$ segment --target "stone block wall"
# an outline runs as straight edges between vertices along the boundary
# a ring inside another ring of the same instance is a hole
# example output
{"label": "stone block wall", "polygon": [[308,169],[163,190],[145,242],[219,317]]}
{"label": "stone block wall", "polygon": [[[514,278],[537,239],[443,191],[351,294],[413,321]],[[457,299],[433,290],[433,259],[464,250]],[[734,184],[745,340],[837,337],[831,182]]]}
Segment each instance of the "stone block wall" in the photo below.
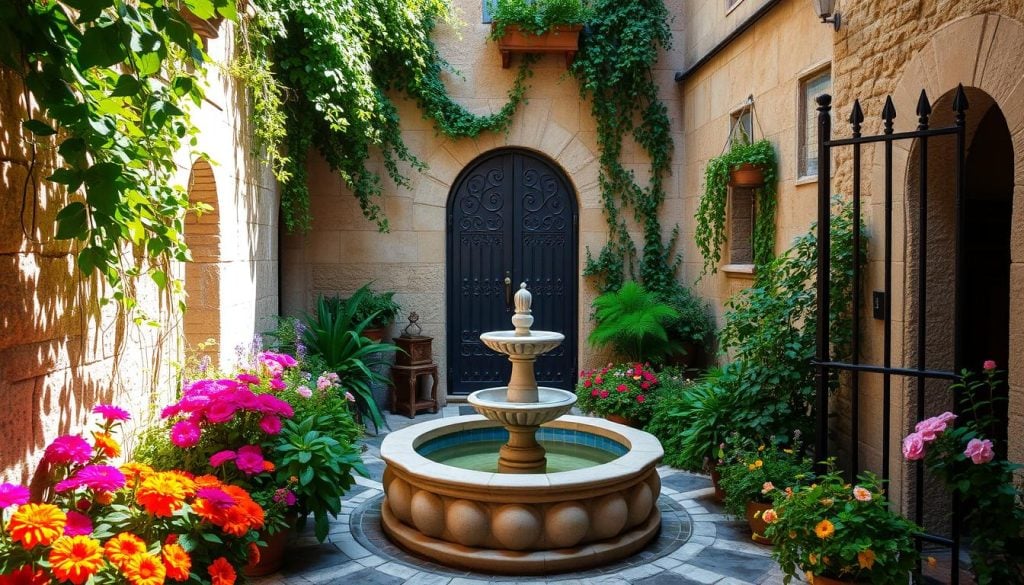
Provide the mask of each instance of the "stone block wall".
{"label": "stone block wall", "polygon": [[[154,409],[172,399],[177,391],[178,368],[183,356],[182,333],[188,322],[169,299],[142,280],[136,293],[142,307],[161,322],[159,327],[137,325],[110,305],[101,306],[98,299],[106,292],[99,278],[85,278],[74,264],[75,244],[54,239],[54,216],[69,201],[69,195],[43,179],[60,166],[51,151],[40,146],[34,155],[20,125],[26,114],[26,97],[19,79],[11,71],[0,68],[0,267],[0,391],[6,406],[0,416],[0,481],[29,482],[35,478],[43,447],[58,434],[83,432],[91,421],[90,409],[97,403],[117,403],[131,410],[133,418],[125,438],[126,452],[134,445],[133,433],[154,416]],[[222,347],[247,342],[277,314],[277,193],[272,176],[247,152],[247,130],[239,121],[247,117],[235,82],[214,70],[208,80],[207,98],[192,118],[200,130],[198,150],[209,155],[219,227],[220,259],[196,279],[191,268],[177,266],[196,307],[219,298],[222,302],[209,307],[217,316],[217,326],[210,329]],[[214,60],[227,63],[232,52],[232,28],[228,22],[221,29],[221,37],[210,42],[209,51]],[[186,187],[197,155],[181,152],[177,182]],[[196,255],[208,260],[213,248],[197,245]],[[186,228],[186,238],[199,233],[203,220]],[[218,291],[203,289],[219,274]]]}

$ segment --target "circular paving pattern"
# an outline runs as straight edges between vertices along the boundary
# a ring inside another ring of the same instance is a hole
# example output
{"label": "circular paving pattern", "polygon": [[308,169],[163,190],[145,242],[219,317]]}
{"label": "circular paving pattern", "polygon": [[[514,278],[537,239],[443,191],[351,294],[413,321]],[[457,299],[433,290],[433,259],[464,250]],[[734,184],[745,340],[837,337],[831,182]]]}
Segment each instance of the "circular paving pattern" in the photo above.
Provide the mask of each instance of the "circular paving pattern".
{"label": "circular paving pattern", "polygon": [[[372,553],[384,559],[405,565],[420,571],[452,577],[480,578],[490,582],[521,582],[523,577],[486,575],[461,570],[441,565],[431,560],[403,550],[388,540],[381,527],[381,505],[383,494],[379,493],[367,499],[351,513],[350,530],[356,541]],[[681,504],[664,495],[658,498],[658,507],[662,515],[661,532],[646,548],[625,560],[582,572],[574,572],[570,574],[573,579],[582,579],[617,573],[652,562],[667,556],[677,550],[689,540],[693,532],[693,521]]]}

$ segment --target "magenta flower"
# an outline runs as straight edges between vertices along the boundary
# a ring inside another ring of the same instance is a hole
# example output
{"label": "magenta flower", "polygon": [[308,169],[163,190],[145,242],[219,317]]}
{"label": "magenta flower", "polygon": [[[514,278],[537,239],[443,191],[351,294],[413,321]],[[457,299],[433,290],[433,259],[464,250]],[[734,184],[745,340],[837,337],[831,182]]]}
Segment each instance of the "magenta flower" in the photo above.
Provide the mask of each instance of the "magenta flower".
{"label": "magenta flower", "polygon": [[263,465],[264,461],[260,447],[255,445],[247,445],[238,449],[237,456],[235,459],[235,464],[239,470],[248,475],[251,475],[263,472]]}
{"label": "magenta flower", "polygon": [[212,487],[200,488],[196,493],[196,496],[206,500],[216,508],[222,510],[235,505],[235,501],[233,497],[220,489]]}
{"label": "magenta flower", "polygon": [[0,485],[0,511],[5,508],[15,505],[21,505],[27,503],[30,498],[30,493],[28,489],[20,485],[8,483],[4,483]]}
{"label": "magenta flower", "polygon": [[100,404],[94,407],[92,411],[95,413],[100,415],[109,422],[118,421],[126,421],[130,419],[130,413],[126,410],[113,405]]}
{"label": "magenta flower", "polygon": [[903,440],[902,451],[906,459],[911,461],[923,459],[925,454],[925,445],[926,443],[921,434],[916,432],[910,434]]}
{"label": "magenta flower", "polygon": [[261,381],[259,377],[255,375],[246,373],[236,375],[236,379],[239,381],[246,384],[254,384],[258,385]]}
{"label": "magenta flower", "polygon": [[278,416],[267,414],[261,419],[259,423],[261,430],[270,435],[275,435],[281,432],[282,426],[281,420]]}
{"label": "magenta flower", "polygon": [[606,398],[609,396],[609,392],[606,390],[601,390],[600,393],[600,397],[602,398]]}
{"label": "magenta flower", "polygon": [[271,379],[270,384],[271,389],[278,391],[283,390],[288,387],[282,380],[279,376],[276,376]]}
{"label": "magenta flower", "polygon": [[277,503],[284,503],[288,506],[294,506],[297,500],[295,495],[292,491],[285,488],[280,488],[275,491],[273,498],[273,501]]}
{"label": "magenta flower", "polygon": [[197,423],[190,420],[182,420],[174,424],[171,430],[171,442],[176,446],[180,448],[188,448],[197,444],[201,435],[201,430]]}
{"label": "magenta flower", "polygon": [[80,484],[95,491],[106,491],[111,492],[124,487],[126,482],[125,477],[121,471],[115,467],[107,465],[92,465],[84,468],[77,473],[75,478]]}
{"label": "magenta flower", "polygon": [[990,371],[996,369],[997,365],[995,361],[991,360],[986,360],[983,364],[983,369],[987,371]]}
{"label": "magenta flower", "polygon": [[646,401],[645,395],[641,394],[642,395],[638,395],[636,399],[637,402],[642,404],[643,403]]}
{"label": "magenta flower", "polygon": [[91,519],[85,515],[75,511],[68,511],[66,514],[67,518],[64,528],[64,536],[90,535],[93,530]]}
{"label": "magenta flower", "polygon": [[238,407],[230,401],[221,399],[213,402],[206,411],[206,417],[208,421],[215,424],[229,422],[233,417]]}
{"label": "magenta flower", "polygon": [[73,476],[58,482],[54,486],[54,490],[59,493],[63,493],[63,492],[76,489],[82,485],[81,481],[79,480],[77,476]]}
{"label": "magenta flower", "polygon": [[223,450],[213,454],[210,458],[209,463],[212,467],[218,467],[228,461],[236,459],[236,453],[231,450]]}
{"label": "magenta flower", "polygon": [[625,384],[621,384],[616,387],[618,392],[623,393],[623,392],[627,392],[628,388]]}
{"label": "magenta flower", "polygon": [[645,381],[640,384],[640,385],[643,390],[646,390],[650,388],[650,383]]}
{"label": "magenta flower", "polygon": [[82,464],[86,463],[91,459],[92,453],[92,448],[90,444],[80,436],[76,435],[65,435],[56,438],[45,450],[43,458],[46,462],[59,464],[74,463]]}
{"label": "magenta flower", "polygon": [[594,397],[598,396],[600,392],[599,390],[595,388],[591,392],[591,396],[595,396]]}
{"label": "magenta flower", "polygon": [[286,418],[291,418],[294,414],[292,407],[285,401],[273,395],[267,394],[262,394],[257,396],[256,405],[256,409],[265,414],[274,414]]}
{"label": "magenta flower", "polygon": [[970,458],[974,464],[981,464],[990,462],[994,457],[993,444],[989,439],[980,440],[976,438],[970,440],[964,452],[965,456]]}
{"label": "magenta flower", "polygon": [[267,351],[260,353],[258,357],[262,363],[275,362],[286,368],[294,367],[298,364],[297,360],[293,357],[287,354],[282,354]]}

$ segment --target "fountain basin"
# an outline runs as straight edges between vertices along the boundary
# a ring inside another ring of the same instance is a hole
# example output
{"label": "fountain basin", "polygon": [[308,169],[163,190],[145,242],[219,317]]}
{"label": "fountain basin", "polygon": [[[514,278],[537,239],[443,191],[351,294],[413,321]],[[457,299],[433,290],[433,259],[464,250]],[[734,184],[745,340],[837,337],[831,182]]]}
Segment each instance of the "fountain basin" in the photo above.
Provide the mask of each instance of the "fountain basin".
{"label": "fountain basin", "polygon": [[530,331],[529,335],[519,337],[513,329],[505,331],[499,331],[487,332],[480,335],[481,341],[489,348],[500,353],[525,358],[538,356],[559,346],[566,337],[561,333],[546,331]]}
{"label": "fountain basin", "polygon": [[381,456],[387,464],[383,479],[386,496],[382,508],[382,525],[389,537],[403,547],[444,563],[478,571],[519,574],[539,574],[588,568],[623,558],[643,548],[658,532],[661,519],[656,503],[661,483],[655,467],[663,455],[661,444],[648,433],[599,419],[566,415],[542,427],[541,440],[546,432],[571,431],[595,443],[607,441],[617,456],[607,462],[576,470],[538,474],[508,474],[462,469],[431,460],[417,449],[441,442],[461,442],[475,432],[503,429],[500,425],[477,414],[427,422],[388,434],[381,447]]}
{"label": "fountain basin", "polygon": [[555,419],[569,412],[578,399],[574,393],[554,388],[542,387],[537,388],[538,396],[536,403],[510,403],[507,398],[508,387],[495,387],[477,391],[469,395],[467,400],[481,415],[505,425],[520,426],[538,426]]}

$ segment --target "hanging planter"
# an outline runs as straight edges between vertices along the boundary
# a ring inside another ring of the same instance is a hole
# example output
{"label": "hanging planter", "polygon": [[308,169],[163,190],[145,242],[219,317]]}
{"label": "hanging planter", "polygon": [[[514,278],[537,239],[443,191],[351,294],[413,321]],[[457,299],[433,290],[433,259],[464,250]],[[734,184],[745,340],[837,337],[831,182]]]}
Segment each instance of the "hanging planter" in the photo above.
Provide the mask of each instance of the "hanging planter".
{"label": "hanging planter", "polygon": [[520,0],[498,0],[493,8],[491,39],[497,41],[502,60],[502,68],[509,68],[513,53],[563,53],[567,69],[572,63],[578,49],[579,35],[589,15],[587,8],[581,0],[535,0],[531,2]]}
{"label": "hanging planter", "polygon": [[[523,30],[518,24],[506,24],[503,28],[503,35],[497,38],[498,45],[502,60],[502,68],[509,68],[511,63],[511,57],[513,53],[563,53],[567,69],[572,63],[578,49],[579,35],[583,25],[575,24],[553,25],[544,32],[537,35],[531,31]],[[492,31],[497,31],[497,26],[492,24]]]}
{"label": "hanging planter", "polygon": [[730,186],[738,188],[761,188],[765,183],[763,167],[750,163],[742,163],[730,169]]}

